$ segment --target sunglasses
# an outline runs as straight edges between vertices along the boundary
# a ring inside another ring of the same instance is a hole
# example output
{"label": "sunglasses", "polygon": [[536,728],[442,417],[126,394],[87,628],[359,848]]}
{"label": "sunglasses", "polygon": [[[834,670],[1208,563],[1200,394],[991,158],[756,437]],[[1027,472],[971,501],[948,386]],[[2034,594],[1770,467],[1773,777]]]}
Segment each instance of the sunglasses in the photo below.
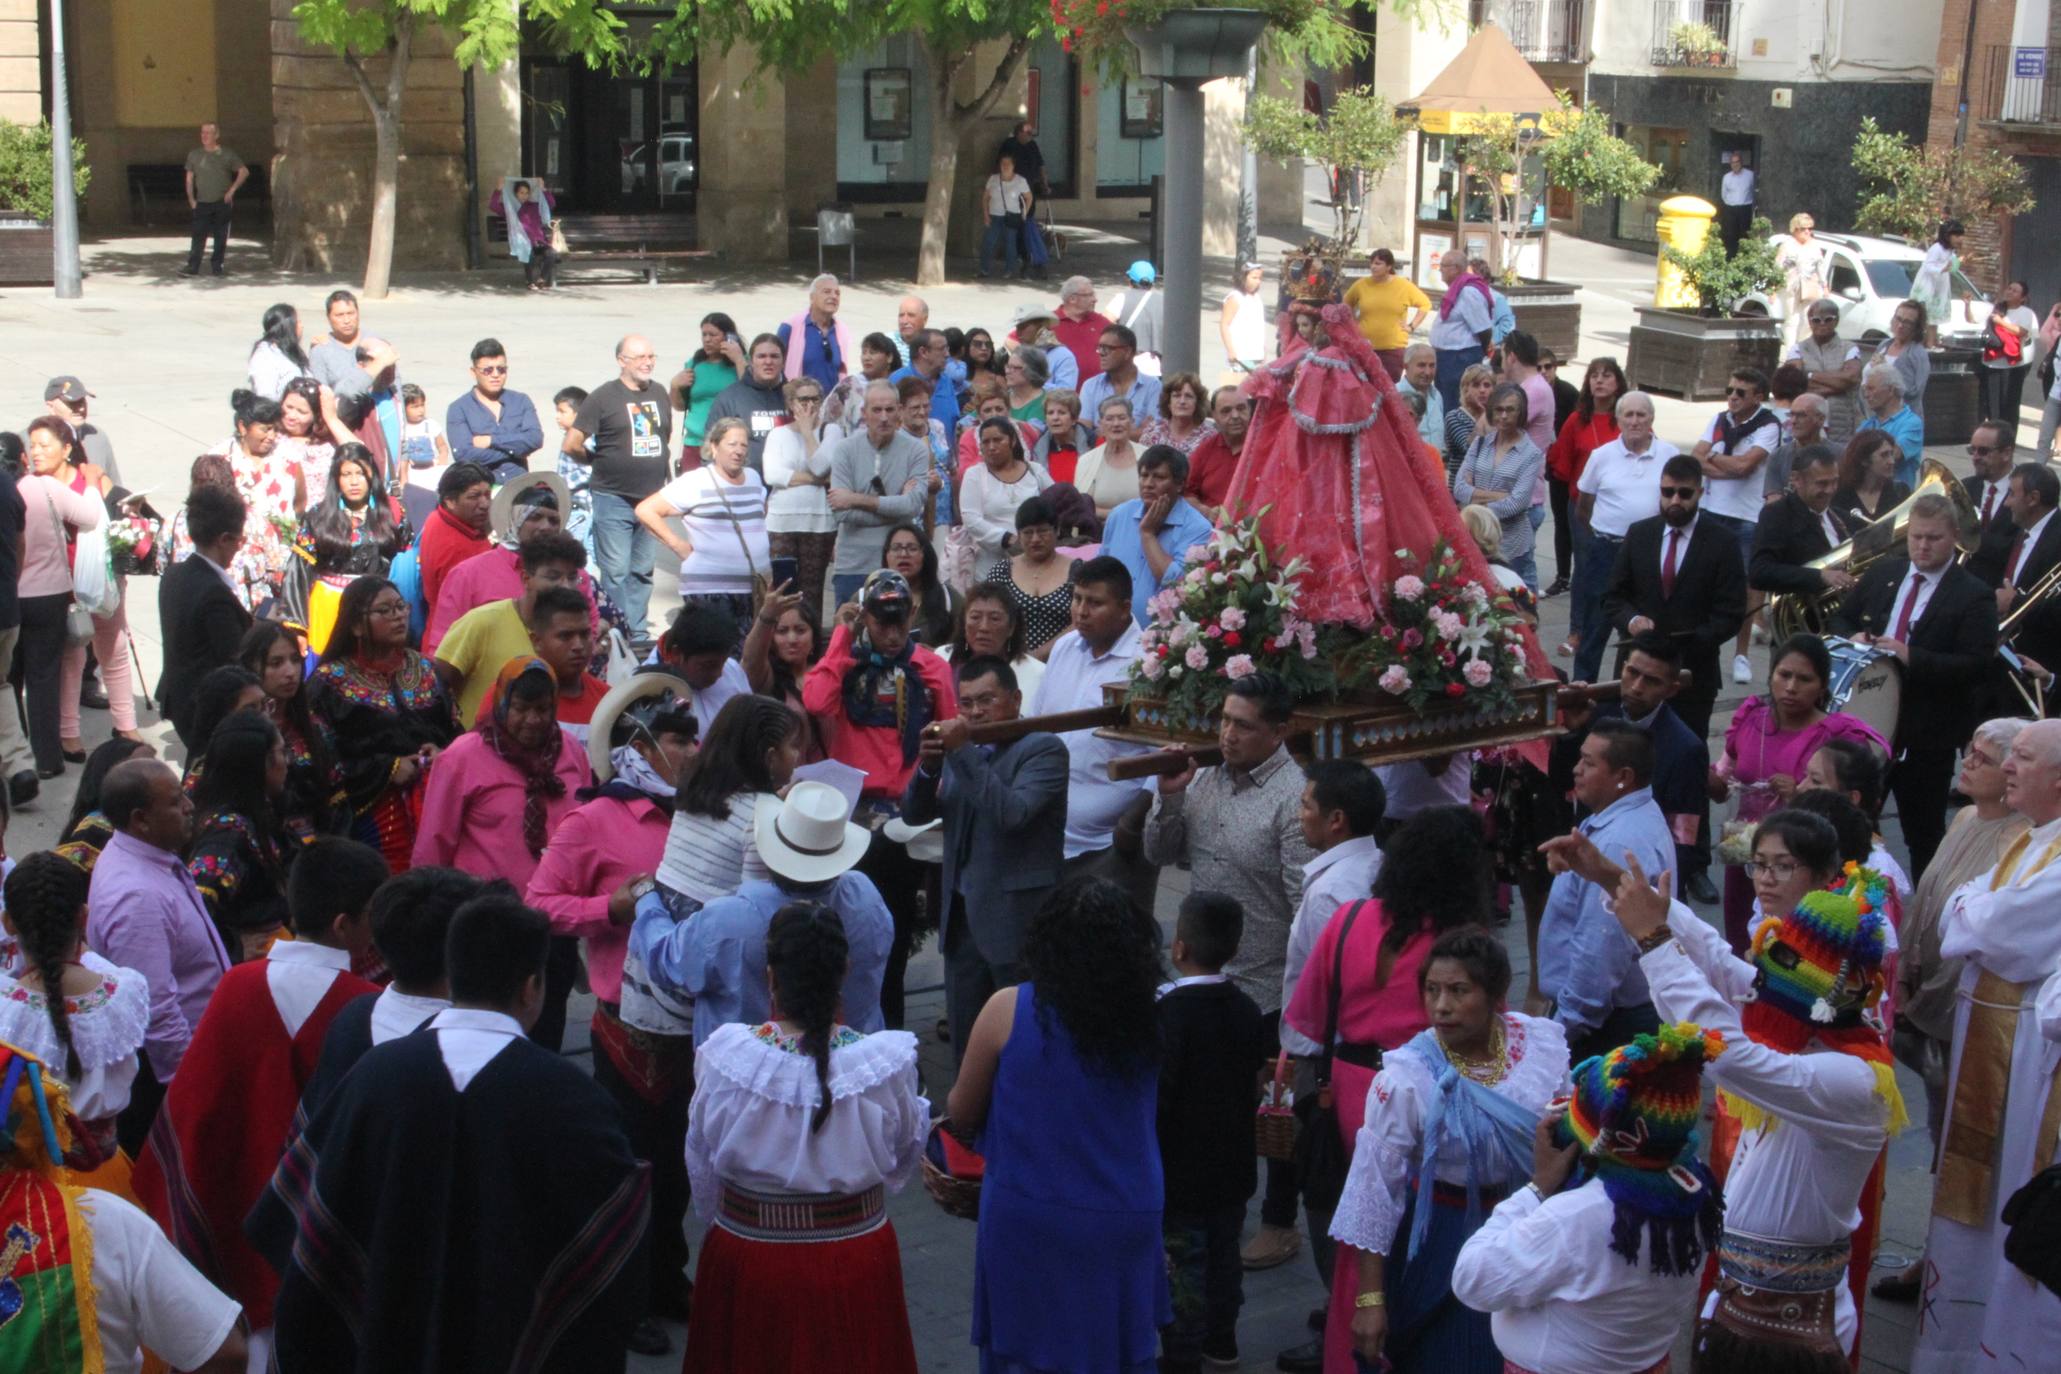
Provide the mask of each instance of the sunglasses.
{"label": "sunglasses", "polygon": [[1729,397],[1735,397],[1752,398],[1758,394],[1752,388],[1728,387],[1725,394]]}
{"label": "sunglasses", "polygon": [[1699,493],[1699,489],[1695,487],[1663,485],[1660,489],[1660,494],[1663,498],[1688,499],[1696,497]]}
{"label": "sunglasses", "polygon": [[505,363],[497,365],[483,364],[477,365],[475,370],[484,375],[507,375],[508,367]]}
{"label": "sunglasses", "polygon": [[1998,451],[1996,447],[1970,444],[1967,450],[1971,456],[1987,456]]}

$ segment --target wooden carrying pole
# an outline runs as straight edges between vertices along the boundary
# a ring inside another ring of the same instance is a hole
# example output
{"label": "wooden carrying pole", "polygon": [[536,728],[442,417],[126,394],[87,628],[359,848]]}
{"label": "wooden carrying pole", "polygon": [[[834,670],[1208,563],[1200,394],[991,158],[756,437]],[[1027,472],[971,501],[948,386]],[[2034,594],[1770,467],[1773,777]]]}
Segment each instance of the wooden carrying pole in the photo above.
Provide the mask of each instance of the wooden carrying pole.
{"label": "wooden carrying pole", "polygon": [[1064,733],[1084,729],[1112,727],[1122,723],[1122,711],[1116,707],[1099,707],[1037,716],[1020,717],[1015,720],[970,726],[968,734],[969,743],[984,744],[1012,742],[1033,733]]}

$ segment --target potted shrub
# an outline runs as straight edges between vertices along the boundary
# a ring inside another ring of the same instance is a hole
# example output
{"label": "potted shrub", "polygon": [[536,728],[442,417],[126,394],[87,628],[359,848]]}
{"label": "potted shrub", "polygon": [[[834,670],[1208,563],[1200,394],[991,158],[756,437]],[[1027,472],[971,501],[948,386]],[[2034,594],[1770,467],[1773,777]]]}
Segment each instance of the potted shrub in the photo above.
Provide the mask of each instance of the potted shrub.
{"label": "potted shrub", "polygon": [[1722,67],[1729,57],[1728,46],[1709,24],[1693,21],[1683,21],[1675,24],[1669,32],[1670,45],[1685,66]]}
{"label": "potted shrub", "polygon": [[[1367,176],[1371,190],[1396,163],[1414,127],[1414,121],[1397,113],[1391,101],[1366,86],[1339,93],[1322,117],[1306,109],[1300,102],[1263,94],[1251,97],[1243,133],[1258,157],[1283,160],[1302,159],[1320,164],[1334,188],[1355,176]],[[1335,227],[1330,238],[1316,245],[1319,255],[1341,265],[1353,259],[1370,195],[1341,197],[1331,202]],[[1286,251],[1283,262],[1308,256],[1309,249]],[[1351,282],[1341,274],[1339,289],[1344,290]]]}
{"label": "potted shrub", "polygon": [[1676,268],[1700,302],[1694,310],[1639,305],[1627,359],[1627,373],[1635,387],[1697,401],[1722,399],[1731,371],[1749,365],[1771,375],[1780,359],[1780,324],[1763,313],[1737,314],[1733,306],[1745,296],[1774,289],[1784,281],[1770,238],[1773,230],[1766,218],[1757,216],[1735,252],[1728,254],[1714,228],[1697,254],[1685,254],[1671,245],[1662,244],[1661,258]]}
{"label": "potted shrub", "polygon": [[[53,253],[50,221],[53,203],[52,132],[47,122],[27,126],[0,120],[0,285],[50,285],[53,281]],[[83,194],[91,180],[83,140],[73,140],[74,194]]]}

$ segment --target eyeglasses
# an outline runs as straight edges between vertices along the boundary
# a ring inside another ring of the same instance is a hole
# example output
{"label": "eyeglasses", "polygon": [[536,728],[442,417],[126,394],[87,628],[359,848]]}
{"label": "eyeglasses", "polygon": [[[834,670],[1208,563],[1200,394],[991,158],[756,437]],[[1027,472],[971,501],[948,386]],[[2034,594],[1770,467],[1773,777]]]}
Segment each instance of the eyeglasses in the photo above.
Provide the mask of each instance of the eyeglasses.
{"label": "eyeglasses", "polygon": [[1750,879],[1768,875],[1779,881],[1785,881],[1793,877],[1803,866],[1793,858],[1783,858],[1765,862],[1754,860],[1749,861],[1743,866]]}
{"label": "eyeglasses", "polygon": [[368,616],[386,618],[407,617],[410,608],[403,602],[395,601],[375,604],[367,610]]}
{"label": "eyeglasses", "polygon": [[475,364],[475,370],[483,375],[506,375],[509,369],[507,364]]}
{"label": "eyeglasses", "polygon": [[1753,398],[1757,393],[1751,388],[1734,387],[1728,387],[1725,394],[1729,397]]}
{"label": "eyeglasses", "polygon": [[2000,450],[1992,446],[1978,445],[1970,443],[1967,450],[1970,456],[1987,456]]}
{"label": "eyeglasses", "polygon": [[1119,343],[1098,343],[1096,347],[1098,352],[1118,351],[1125,346]]}
{"label": "eyeglasses", "polygon": [[1964,751],[1964,760],[1968,763],[1984,767],[1998,768],[2002,766],[2004,759],[1991,757],[1971,748]]}

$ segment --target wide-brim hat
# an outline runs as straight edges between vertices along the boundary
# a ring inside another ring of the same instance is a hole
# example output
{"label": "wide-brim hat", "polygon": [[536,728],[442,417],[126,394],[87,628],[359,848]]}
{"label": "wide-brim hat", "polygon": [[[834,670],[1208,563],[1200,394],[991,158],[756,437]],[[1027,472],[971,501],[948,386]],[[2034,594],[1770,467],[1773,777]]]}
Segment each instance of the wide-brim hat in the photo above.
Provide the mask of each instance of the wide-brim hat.
{"label": "wide-brim hat", "polygon": [[772,872],[800,885],[829,882],[857,865],[871,843],[871,831],[849,821],[850,807],[845,795],[827,783],[807,780],[792,783],[785,798],[761,798],[754,817],[754,837],[760,857]]}
{"label": "wide-brim hat", "polygon": [[665,672],[644,672],[635,675],[610,689],[595,709],[590,719],[586,754],[598,782],[607,783],[614,775],[610,738],[616,725],[627,710],[639,703],[655,697],[669,694],[678,697],[684,703],[692,700],[691,688],[683,679]]}
{"label": "wide-brim hat", "polygon": [[1056,308],[1037,303],[1027,303],[1018,306],[1014,313],[1013,327],[1020,329],[1023,325],[1036,321],[1050,321],[1056,323],[1058,316]]}
{"label": "wide-brim hat", "polygon": [[534,471],[506,483],[494,494],[490,510],[490,527],[497,541],[509,545],[514,544],[517,522],[516,508],[523,497],[541,487],[547,489],[553,498],[563,527],[572,510],[570,489],[566,481],[555,472]]}
{"label": "wide-brim hat", "polygon": [[941,829],[943,822],[941,817],[921,826],[912,826],[899,816],[886,822],[882,829],[883,836],[890,841],[904,845],[912,859],[921,863],[941,863],[944,851],[944,838]]}

